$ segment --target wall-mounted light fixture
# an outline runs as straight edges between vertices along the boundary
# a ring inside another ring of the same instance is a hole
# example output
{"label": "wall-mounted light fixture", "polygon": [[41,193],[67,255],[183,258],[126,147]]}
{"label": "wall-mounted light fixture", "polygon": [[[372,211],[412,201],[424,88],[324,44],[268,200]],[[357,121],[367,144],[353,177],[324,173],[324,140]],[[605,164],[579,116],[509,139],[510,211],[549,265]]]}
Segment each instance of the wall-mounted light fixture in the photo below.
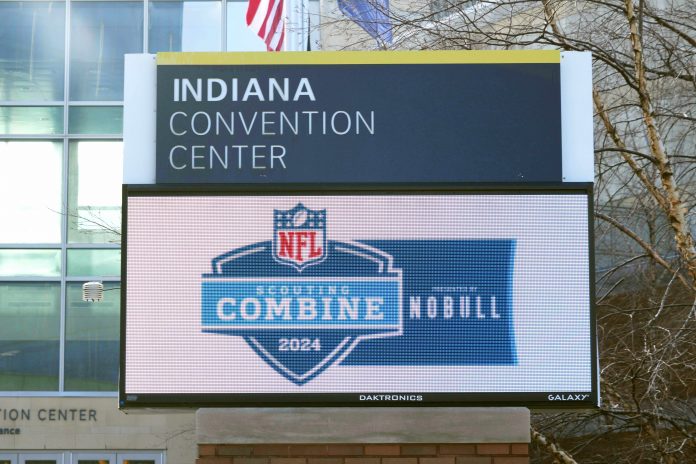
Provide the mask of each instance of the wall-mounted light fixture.
{"label": "wall-mounted light fixture", "polygon": [[100,282],[93,281],[84,283],[82,287],[82,300],[88,302],[99,302],[103,300],[104,285]]}

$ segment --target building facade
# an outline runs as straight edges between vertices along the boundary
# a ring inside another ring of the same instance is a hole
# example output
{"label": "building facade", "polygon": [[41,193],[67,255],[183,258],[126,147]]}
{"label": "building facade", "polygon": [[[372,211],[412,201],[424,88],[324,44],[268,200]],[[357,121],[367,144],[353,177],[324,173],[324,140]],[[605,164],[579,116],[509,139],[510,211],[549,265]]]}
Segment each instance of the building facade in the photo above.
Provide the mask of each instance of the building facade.
{"label": "building facade", "polygon": [[[122,170],[123,71],[125,54],[166,51],[264,51],[266,45],[245,24],[247,2],[226,0],[200,1],[24,1],[0,1],[0,214],[3,220],[0,229],[0,463],[163,463],[194,462],[194,412],[159,415],[126,415],[117,409],[120,295],[120,225]],[[81,287],[85,281],[103,281],[106,292],[102,303],[82,302]],[[308,6],[318,11],[319,2],[311,1]],[[311,38],[318,47],[318,33]]]}

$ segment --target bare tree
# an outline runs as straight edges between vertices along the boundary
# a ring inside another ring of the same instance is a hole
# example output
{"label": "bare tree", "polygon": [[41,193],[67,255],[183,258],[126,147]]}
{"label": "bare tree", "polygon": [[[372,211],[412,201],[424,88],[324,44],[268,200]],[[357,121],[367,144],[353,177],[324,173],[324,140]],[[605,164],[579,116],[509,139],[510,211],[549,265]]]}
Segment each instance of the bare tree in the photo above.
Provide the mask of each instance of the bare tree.
{"label": "bare tree", "polygon": [[[696,249],[694,245],[696,184],[696,2],[688,0],[414,0],[410,3],[393,3],[389,13],[394,29],[393,48],[420,49],[481,49],[552,48],[575,51],[590,51],[593,55],[593,97],[595,112],[597,298],[602,408],[587,413],[535,414],[532,434],[538,462],[631,463],[696,463]],[[357,35],[353,47],[374,47],[372,39]]]}

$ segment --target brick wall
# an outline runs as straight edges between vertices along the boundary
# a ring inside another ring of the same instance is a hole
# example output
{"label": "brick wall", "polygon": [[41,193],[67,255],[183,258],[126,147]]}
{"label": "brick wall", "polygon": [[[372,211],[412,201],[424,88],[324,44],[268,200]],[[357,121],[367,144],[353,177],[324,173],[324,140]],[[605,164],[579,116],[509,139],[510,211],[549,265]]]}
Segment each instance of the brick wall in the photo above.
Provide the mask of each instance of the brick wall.
{"label": "brick wall", "polygon": [[483,444],[289,444],[285,445],[279,444],[268,445],[258,444],[241,445],[209,444],[200,444],[197,464],[529,464],[529,452],[527,443]]}

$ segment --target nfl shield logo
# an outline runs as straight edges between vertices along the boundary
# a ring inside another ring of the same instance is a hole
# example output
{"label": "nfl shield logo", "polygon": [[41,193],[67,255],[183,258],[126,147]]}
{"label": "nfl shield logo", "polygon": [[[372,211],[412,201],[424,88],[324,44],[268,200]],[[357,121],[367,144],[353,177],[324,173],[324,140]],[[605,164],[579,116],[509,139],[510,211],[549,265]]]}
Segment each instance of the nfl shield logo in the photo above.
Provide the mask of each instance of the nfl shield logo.
{"label": "nfl shield logo", "polygon": [[234,249],[216,257],[211,261],[212,273],[202,275],[201,320],[203,332],[225,334],[240,337],[255,351],[260,358],[288,380],[298,385],[304,385],[330,367],[341,363],[362,340],[401,336],[402,332],[402,270],[394,268],[392,256],[364,243],[328,240],[326,232],[326,209],[312,210],[299,203],[290,210],[273,210],[273,238]]}
{"label": "nfl shield logo", "polygon": [[312,210],[305,207],[302,203],[298,203],[295,207],[289,210],[274,210],[274,223],[273,256],[276,261],[282,264],[292,266],[300,272],[306,267],[322,262],[326,257],[326,209],[320,210]]}

